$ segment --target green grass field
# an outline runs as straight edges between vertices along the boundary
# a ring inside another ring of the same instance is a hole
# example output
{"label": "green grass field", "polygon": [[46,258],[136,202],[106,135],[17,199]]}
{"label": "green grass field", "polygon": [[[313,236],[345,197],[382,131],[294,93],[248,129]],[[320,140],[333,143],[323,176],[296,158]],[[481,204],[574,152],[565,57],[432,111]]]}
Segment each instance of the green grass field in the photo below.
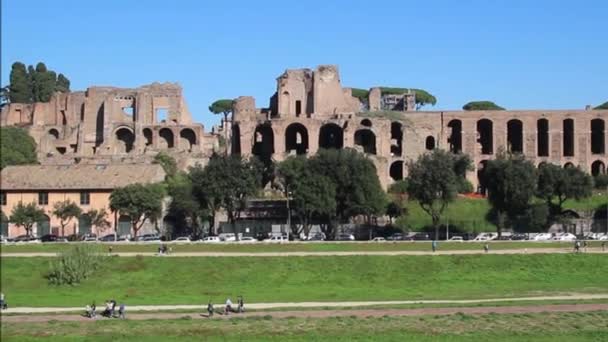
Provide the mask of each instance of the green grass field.
{"label": "green grass field", "polygon": [[[431,241],[404,242],[358,242],[354,243],[346,242],[300,243],[270,244],[266,243],[244,244],[204,244],[200,243],[182,244],[170,244],[174,252],[236,252],[247,253],[270,252],[327,252],[342,251],[346,252],[353,251],[431,251]],[[573,249],[573,242],[492,241],[489,242],[491,250],[525,249],[542,248],[554,248]],[[39,244],[4,245],[0,249],[2,253],[64,252],[76,244],[72,243],[45,243]],[[105,251],[112,245],[113,252],[154,252],[158,250],[159,243],[139,244],[104,243],[100,244]],[[485,243],[481,242],[440,242],[438,246],[439,250],[445,251],[450,250],[482,250]],[[600,247],[600,241],[591,241],[589,247]]]}
{"label": "green grass field", "polygon": [[22,341],[26,342],[43,341],[64,342],[83,341],[206,341],[410,341],[468,342],[473,341],[513,341],[518,342],[541,341],[545,342],[564,341],[606,341],[608,337],[608,313],[604,312],[579,313],[506,314],[502,315],[495,314],[475,315],[458,314],[447,316],[392,317],[370,318],[342,317],[318,319],[312,318],[296,318],[274,319],[270,316],[232,319],[228,321],[220,320],[194,320],[185,315],[183,319],[171,320],[127,321],[65,322],[2,324],[2,341]]}
{"label": "green grass field", "polygon": [[598,254],[578,255],[570,254],[539,254],[533,255],[371,256],[325,257],[269,257],[263,258],[229,257],[207,258],[195,257],[173,258],[145,257],[109,257],[104,266],[91,278],[76,286],[50,286],[44,276],[49,270],[49,258],[1,258],[2,290],[11,306],[81,306],[94,300],[99,303],[112,297],[129,305],[142,304],[204,304],[210,299],[221,302],[227,297],[242,295],[250,302],[341,301],[437,299],[459,299],[553,295],[569,292],[586,293],[608,293],[608,256]]}

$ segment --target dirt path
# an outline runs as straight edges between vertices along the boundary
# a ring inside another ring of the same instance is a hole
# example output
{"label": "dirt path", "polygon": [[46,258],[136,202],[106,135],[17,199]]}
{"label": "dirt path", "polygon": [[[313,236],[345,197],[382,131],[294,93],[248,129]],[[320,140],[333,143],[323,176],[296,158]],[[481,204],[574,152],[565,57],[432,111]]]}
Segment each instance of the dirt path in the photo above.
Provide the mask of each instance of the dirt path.
{"label": "dirt path", "polygon": [[[302,256],[344,256],[367,255],[389,256],[410,255],[458,255],[485,254],[484,250],[440,250],[436,252],[426,251],[339,251],[317,252],[176,252],[162,257],[279,257]],[[563,254],[572,253],[572,248],[523,248],[525,249],[514,249],[492,250],[488,254],[548,254],[561,253]],[[36,253],[1,253],[0,257],[56,257],[59,253],[34,252]],[[118,253],[112,253],[112,255],[131,257],[139,255],[146,256],[156,256],[158,253],[150,252],[120,252]],[[599,248],[589,248],[586,253],[603,253],[608,254],[608,251],[603,251]]]}
{"label": "dirt path", "polygon": [[[363,309],[341,310],[316,310],[265,312],[253,312],[241,314],[223,315],[216,314],[211,319],[228,319],[236,317],[251,317],[270,316],[274,318],[299,317],[304,318],[321,318],[347,316],[354,316],[362,318],[389,316],[447,315],[459,313],[468,314],[486,314],[490,313],[503,314],[516,314],[550,312],[571,312],[604,311],[608,310],[608,304],[563,304],[558,305],[516,306],[490,307],[460,307],[438,308],[400,309]],[[76,314],[68,315],[31,315],[5,316],[1,317],[1,322],[12,323],[24,323],[58,321],[91,322],[97,320],[87,318]],[[126,319],[133,320],[166,319],[179,319],[187,316],[193,319],[209,319],[206,314],[164,313],[140,313],[132,314],[128,313]]]}
{"label": "dirt path", "polygon": [[[472,304],[506,302],[545,301],[576,300],[593,300],[608,299],[608,294],[590,294],[571,293],[563,295],[547,296],[523,297],[499,298],[469,299],[459,300],[411,300],[389,301],[353,301],[331,302],[304,302],[270,303],[246,303],[246,308],[257,310],[292,308],[336,308],[353,307],[403,305],[430,304]],[[80,312],[84,310],[84,307],[15,307],[2,311],[11,314],[28,314],[51,313],[74,312]],[[187,310],[201,310],[206,306],[206,302],[198,305],[128,305],[127,309],[131,312],[154,311]],[[224,304],[214,304],[215,307],[220,307]]]}

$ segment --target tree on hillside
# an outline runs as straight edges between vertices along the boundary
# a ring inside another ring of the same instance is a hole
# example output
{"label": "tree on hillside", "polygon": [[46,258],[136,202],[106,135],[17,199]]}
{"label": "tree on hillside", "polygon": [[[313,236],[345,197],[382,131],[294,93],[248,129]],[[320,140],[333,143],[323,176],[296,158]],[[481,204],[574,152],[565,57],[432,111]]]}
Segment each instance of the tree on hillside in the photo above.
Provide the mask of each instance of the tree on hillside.
{"label": "tree on hillside", "polygon": [[107,219],[107,213],[104,207],[100,209],[92,209],[86,212],[86,214],[89,218],[92,226],[95,227],[97,235],[109,228],[111,224]]}
{"label": "tree on hillside", "polygon": [[74,202],[68,199],[68,200],[57,202],[54,205],[52,213],[55,216],[60,219],[61,233],[62,236],[65,236],[65,227],[72,218],[75,218],[80,216],[82,212],[81,208]]}
{"label": "tree on hillside", "polygon": [[168,217],[173,224],[174,231],[170,232],[173,235],[188,233],[184,229],[192,229],[192,234],[197,236],[201,235],[198,222],[198,218],[202,215],[200,205],[193,193],[193,185],[191,180],[187,174],[179,171],[178,173],[166,179],[167,188],[167,192],[171,200],[168,207]]}
{"label": "tree on hillside", "polygon": [[134,237],[137,237],[138,232],[144,224],[146,220],[155,221],[159,219],[162,213],[163,201],[165,194],[165,190],[161,184],[144,184],[136,183],[121,188],[117,188],[113,190],[110,196],[110,208],[112,212],[117,212],[121,214],[130,217]]}
{"label": "tree on hillside", "polygon": [[423,154],[414,162],[408,163],[408,192],[411,198],[417,200],[422,209],[431,217],[432,225],[435,230],[435,238],[437,238],[439,233],[439,225],[441,217],[448,204],[454,200],[457,194],[459,178],[455,171],[455,165],[456,159],[453,154],[437,149],[431,153]]}
{"label": "tree on hillside", "polygon": [[61,73],[57,76],[57,81],[55,87],[55,91],[64,93],[70,91],[70,82],[68,78],[67,80],[67,77]]}
{"label": "tree on hillside", "polygon": [[579,200],[591,196],[593,187],[593,178],[579,168],[563,168],[558,165],[552,164],[541,164],[538,171],[538,183],[537,196],[544,199],[553,217],[560,216],[563,214],[563,204],[569,199],[574,199]]}
{"label": "tree on hillside", "polygon": [[203,169],[199,168],[192,168],[189,175],[193,185],[193,192],[200,202],[201,207],[209,209],[210,215],[214,216],[216,211],[221,207],[226,211],[229,223],[233,226],[234,233],[238,236],[236,222],[240,216],[241,211],[246,208],[246,201],[257,193],[261,186],[261,181],[260,168],[258,164],[255,160],[244,160],[240,156],[234,155],[228,156],[215,154],[210,159],[208,163]]}
{"label": "tree on hillside", "polygon": [[512,218],[522,214],[528,208],[535,193],[537,184],[536,173],[534,166],[531,162],[526,160],[521,155],[499,155],[497,159],[488,162],[484,174],[488,191],[488,200],[496,213],[497,227],[497,233],[501,236],[503,230],[508,217]]}
{"label": "tree on hillside", "polygon": [[418,110],[422,107],[429,104],[434,106],[437,102],[436,97],[427,91],[422,89],[410,88],[381,87],[380,87],[382,95],[395,94],[402,94],[411,91],[415,93],[416,100],[416,110]]}
{"label": "tree on hillside", "polygon": [[490,101],[472,101],[465,104],[462,108],[466,111],[487,110],[504,110],[506,109],[502,107],[495,104],[494,102]]}
{"label": "tree on hillside", "polygon": [[209,111],[213,113],[214,114],[223,114],[224,118],[224,122],[228,122],[228,117],[232,112],[232,108],[233,100],[231,99],[219,99],[212,103],[209,107]]}
{"label": "tree on hillside", "polygon": [[19,62],[15,62],[12,66],[10,76],[10,85],[8,86],[9,92],[9,101],[12,103],[32,103],[32,94],[31,83],[25,64]]}
{"label": "tree on hillside", "polygon": [[608,109],[608,101],[604,103],[594,108],[594,109],[599,110],[604,109]]}
{"label": "tree on hillside", "polygon": [[26,130],[16,127],[0,127],[0,169],[10,165],[34,164],[37,163],[36,146],[34,139],[30,136]]}
{"label": "tree on hillside", "polygon": [[178,171],[177,163],[173,157],[162,151],[154,157],[153,163],[160,164],[165,172],[167,178],[171,177],[176,175]]}
{"label": "tree on hillside", "polygon": [[48,70],[45,64],[40,62],[36,65],[35,72],[31,76],[32,81],[33,97],[34,102],[48,102],[55,91],[56,86],[57,82],[56,74],[54,71]]}
{"label": "tree on hillside", "polygon": [[30,203],[25,205],[20,201],[12,210],[10,218],[10,222],[14,223],[15,225],[23,227],[26,231],[26,234],[30,236],[32,235],[32,228],[37,222],[41,221],[45,218],[45,214],[44,210],[38,207],[35,202]]}

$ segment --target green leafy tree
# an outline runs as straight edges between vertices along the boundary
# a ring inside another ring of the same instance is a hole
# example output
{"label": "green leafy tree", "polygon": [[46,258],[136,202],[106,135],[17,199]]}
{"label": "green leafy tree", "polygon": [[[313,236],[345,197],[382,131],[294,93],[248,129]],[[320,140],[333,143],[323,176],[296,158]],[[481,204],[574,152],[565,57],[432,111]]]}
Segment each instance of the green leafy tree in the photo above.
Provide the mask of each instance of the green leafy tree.
{"label": "green leafy tree", "polygon": [[159,152],[154,158],[154,163],[159,164],[160,164],[165,172],[167,178],[172,177],[176,175],[178,171],[177,163],[175,159],[166,153],[164,152]]}
{"label": "green leafy tree", "polygon": [[408,191],[410,198],[417,200],[422,209],[431,217],[432,225],[435,230],[435,239],[439,234],[439,225],[441,217],[448,204],[454,200],[457,194],[459,178],[455,171],[456,158],[453,154],[440,150],[435,150],[431,153],[423,154],[414,162],[408,163]]}
{"label": "green leafy tree", "polygon": [[8,97],[9,95],[9,102],[14,103],[32,103],[32,92],[30,79],[25,64],[19,62],[15,62],[12,66],[10,76],[10,84],[8,88],[9,90]]}
{"label": "green leafy tree", "polygon": [[44,210],[38,207],[35,202],[30,203],[25,205],[20,201],[12,210],[10,218],[10,222],[14,223],[15,225],[23,227],[26,231],[26,234],[31,236],[33,227],[36,223],[45,219],[45,214]]}
{"label": "green leafy tree", "polygon": [[163,200],[165,196],[165,188],[160,184],[144,184],[136,183],[121,188],[117,188],[113,190],[110,196],[110,207],[111,211],[120,213],[122,215],[127,215],[131,220],[131,225],[133,232],[135,238],[146,220],[155,221],[159,219],[162,213],[163,205]]}
{"label": "green leafy tree", "polygon": [[386,214],[389,218],[391,226],[392,224],[394,219],[399,217],[403,215],[405,211],[404,209],[399,202],[395,201],[391,201],[387,204],[386,209]]}
{"label": "green leafy tree", "polygon": [[405,178],[404,180],[400,180],[395,182],[388,187],[388,193],[393,194],[403,194],[407,193],[408,189],[408,182]]}
{"label": "green leafy tree", "polygon": [[209,107],[209,111],[213,113],[214,114],[223,114],[224,118],[224,122],[228,122],[228,117],[232,112],[232,108],[233,100],[231,99],[219,99],[212,103]]}
{"label": "green leafy tree", "polygon": [[98,235],[102,232],[109,228],[110,228],[111,224],[109,220],[107,220],[107,212],[105,208],[99,209],[92,209],[86,212],[87,217],[88,216],[92,226],[95,227],[96,231]]}
{"label": "green leafy tree", "polygon": [[543,198],[555,219],[563,214],[563,204],[569,199],[573,199],[580,200],[591,196],[593,187],[593,178],[579,168],[563,168],[554,164],[542,164],[538,171],[538,181],[537,196]]}
{"label": "green leafy tree", "polygon": [[490,101],[471,101],[473,102],[469,102],[463,106],[463,110],[469,111],[484,110],[504,110],[506,109],[502,107],[495,104],[494,102]]}
{"label": "green leafy tree", "polygon": [[64,75],[60,73],[57,78],[56,84],[55,87],[55,91],[65,93],[70,91],[70,82],[68,78]]}
{"label": "green leafy tree", "polygon": [[416,110],[417,110],[424,106],[429,104],[434,106],[437,102],[436,97],[427,91],[422,89],[410,88],[381,87],[380,87],[382,95],[395,94],[401,94],[406,93],[410,91],[414,92],[416,97],[415,102],[416,100]]}
{"label": "green leafy tree", "polygon": [[595,109],[597,110],[608,109],[608,101],[594,108]]}
{"label": "green leafy tree", "polygon": [[186,233],[185,229],[189,229],[194,235],[198,236],[202,234],[199,230],[198,218],[204,214],[201,211],[200,205],[193,193],[193,187],[192,182],[188,175],[182,172],[179,172],[166,180],[167,188],[167,192],[171,199],[168,209],[168,217],[172,222],[174,231],[170,232],[173,236]]}
{"label": "green leafy tree", "polygon": [[54,203],[52,214],[57,217],[60,221],[61,231],[62,236],[65,236],[65,227],[71,219],[75,218],[80,216],[82,212],[81,208],[74,202],[70,200],[63,201]]}
{"label": "green leafy tree", "polygon": [[37,163],[36,146],[34,139],[30,136],[26,130],[16,127],[0,127],[0,169],[10,165],[34,164]]}
{"label": "green leafy tree", "polygon": [[506,219],[510,217],[512,218],[522,214],[529,207],[537,187],[537,175],[533,164],[519,155],[499,155],[497,159],[488,162],[484,175],[488,181],[485,182],[488,190],[488,200],[496,214],[497,233],[501,237],[502,231],[505,227]]}

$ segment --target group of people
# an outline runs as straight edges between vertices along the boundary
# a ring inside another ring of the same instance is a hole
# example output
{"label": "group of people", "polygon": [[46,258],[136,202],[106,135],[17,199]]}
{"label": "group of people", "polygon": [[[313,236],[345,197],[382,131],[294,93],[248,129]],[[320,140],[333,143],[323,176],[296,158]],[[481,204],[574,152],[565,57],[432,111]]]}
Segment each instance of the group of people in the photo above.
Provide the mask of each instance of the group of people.
{"label": "group of people", "polygon": [[[230,298],[227,298],[225,305],[225,307],[223,313],[224,315],[228,315],[231,313],[243,313],[245,312],[244,307],[244,301],[242,296],[238,296],[237,301],[237,307],[236,309],[237,310],[233,309],[233,304]],[[215,311],[212,303],[210,300],[207,306],[208,317],[212,317],[214,315]]]}
{"label": "group of people", "polygon": [[[117,302],[114,300],[108,300],[105,304],[105,308],[101,315],[105,317],[111,318],[115,317],[119,318],[124,319],[126,318],[125,313],[126,313],[126,309],[124,304],[119,304],[117,313],[116,310]],[[97,310],[95,302],[90,305],[86,305],[85,310],[85,315],[90,318],[96,318],[97,314]],[[115,314],[118,313],[118,315]]]}

